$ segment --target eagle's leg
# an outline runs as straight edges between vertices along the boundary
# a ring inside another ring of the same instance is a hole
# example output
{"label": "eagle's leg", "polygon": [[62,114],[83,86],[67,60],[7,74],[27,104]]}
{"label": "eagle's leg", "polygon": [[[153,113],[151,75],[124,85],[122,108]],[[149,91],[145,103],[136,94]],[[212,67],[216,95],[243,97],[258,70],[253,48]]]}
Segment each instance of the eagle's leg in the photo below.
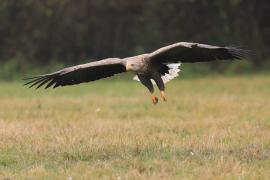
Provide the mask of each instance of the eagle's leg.
{"label": "eagle's leg", "polygon": [[163,101],[167,101],[167,99],[164,91],[161,91],[161,97]]}
{"label": "eagle's leg", "polygon": [[149,77],[137,74],[138,77],[141,83],[146,87],[147,87],[151,94],[151,97],[153,104],[157,104],[158,103],[158,99],[154,94],[154,88],[152,83]]}
{"label": "eagle's leg", "polygon": [[168,100],[167,99],[165,93],[165,86],[160,74],[161,73],[154,73],[152,76],[152,77],[156,83],[161,93],[161,97],[164,102]]}
{"label": "eagle's leg", "polygon": [[152,94],[151,96],[152,102],[153,104],[157,104],[158,102],[158,97],[156,97],[156,96]]}

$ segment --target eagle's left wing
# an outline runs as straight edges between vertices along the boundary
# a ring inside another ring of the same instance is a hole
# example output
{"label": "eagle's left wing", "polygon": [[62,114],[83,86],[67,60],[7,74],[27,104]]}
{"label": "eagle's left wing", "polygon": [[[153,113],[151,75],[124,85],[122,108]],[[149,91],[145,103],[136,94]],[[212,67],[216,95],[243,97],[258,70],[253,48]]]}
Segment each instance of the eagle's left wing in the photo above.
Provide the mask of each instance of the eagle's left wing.
{"label": "eagle's left wing", "polygon": [[122,59],[114,58],[110,58],[106,59],[89,63],[75,66],[62,69],[62,70],[49,74],[41,75],[25,79],[28,81],[25,85],[29,85],[29,87],[37,86],[35,88],[39,88],[44,85],[46,89],[50,87],[57,88],[55,87],[70,85],[78,84],[86,82],[94,81],[100,79],[112,76],[116,74],[126,72],[126,70],[124,62]]}
{"label": "eagle's left wing", "polygon": [[180,62],[187,63],[204,62],[218,60],[222,60],[241,59],[245,56],[246,52],[246,51],[239,49],[231,47],[224,47],[214,46],[203,44],[194,43],[188,42],[182,42],[174,44],[159,49],[150,54],[150,57],[151,61],[159,63],[175,63]]}

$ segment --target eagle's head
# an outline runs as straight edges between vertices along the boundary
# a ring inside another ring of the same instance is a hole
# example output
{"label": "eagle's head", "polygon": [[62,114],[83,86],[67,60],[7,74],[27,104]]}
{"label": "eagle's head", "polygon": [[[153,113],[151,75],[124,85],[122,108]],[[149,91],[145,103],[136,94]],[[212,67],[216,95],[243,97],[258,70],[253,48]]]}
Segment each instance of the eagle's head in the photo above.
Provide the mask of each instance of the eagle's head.
{"label": "eagle's head", "polygon": [[136,56],[128,58],[128,60],[126,62],[126,70],[129,71],[137,72],[142,71],[144,66],[145,66],[145,55],[138,55],[140,56]]}
{"label": "eagle's head", "polygon": [[126,66],[126,70],[129,71],[133,71],[134,72],[139,71],[141,67],[138,63],[132,62],[127,62]]}

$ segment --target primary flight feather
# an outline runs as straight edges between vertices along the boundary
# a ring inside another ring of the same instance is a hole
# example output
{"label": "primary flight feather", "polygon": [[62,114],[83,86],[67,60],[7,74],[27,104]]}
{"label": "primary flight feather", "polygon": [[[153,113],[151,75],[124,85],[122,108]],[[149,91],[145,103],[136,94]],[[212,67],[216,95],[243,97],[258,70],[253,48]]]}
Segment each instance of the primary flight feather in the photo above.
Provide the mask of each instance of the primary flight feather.
{"label": "primary flight feather", "polygon": [[153,83],[156,84],[161,92],[162,101],[166,101],[165,92],[165,83],[178,76],[180,70],[179,67],[182,63],[186,63],[205,62],[217,60],[226,60],[241,59],[245,56],[246,52],[243,50],[231,47],[222,47],[196,43],[186,42],[181,42],[174,44],[159,49],[151,53],[120,59],[121,58],[110,58],[66,68],[53,73],[31,77],[26,79],[27,81],[25,85],[29,85],[29,87],[34,87],[39,88],[43,86],[47,89],[47,88],[51,87],[55,88],[61,86],[73,85],[97,80],[115,75],[124,72],[131,71],[136,74],[135,80],[139,80],[149,90],[152,95],[151,97],[154,104],[158,103],[158,98],[153,95],[154,91]]}

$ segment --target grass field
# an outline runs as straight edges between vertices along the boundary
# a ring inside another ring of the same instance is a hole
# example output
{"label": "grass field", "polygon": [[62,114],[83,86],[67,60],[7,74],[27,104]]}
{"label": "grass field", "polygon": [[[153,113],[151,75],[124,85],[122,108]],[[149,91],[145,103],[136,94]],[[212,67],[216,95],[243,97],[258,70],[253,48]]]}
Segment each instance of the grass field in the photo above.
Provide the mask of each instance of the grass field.
{"label": "grass field", "polygon": [[45,91],[24,88],[21,82],[13,83],[0,83],[0,177],[10,179],[138,179],[268,179],[270,175],[270,76],[264,75],[250,75],[237,77],[204,77],[200,79],[181,79],[173,81],[167,84],[167,90],[168,102],[159,104],[155,106],[151,104],[150,97],[146,89],[136,82],[114,79],[78,86]]}

